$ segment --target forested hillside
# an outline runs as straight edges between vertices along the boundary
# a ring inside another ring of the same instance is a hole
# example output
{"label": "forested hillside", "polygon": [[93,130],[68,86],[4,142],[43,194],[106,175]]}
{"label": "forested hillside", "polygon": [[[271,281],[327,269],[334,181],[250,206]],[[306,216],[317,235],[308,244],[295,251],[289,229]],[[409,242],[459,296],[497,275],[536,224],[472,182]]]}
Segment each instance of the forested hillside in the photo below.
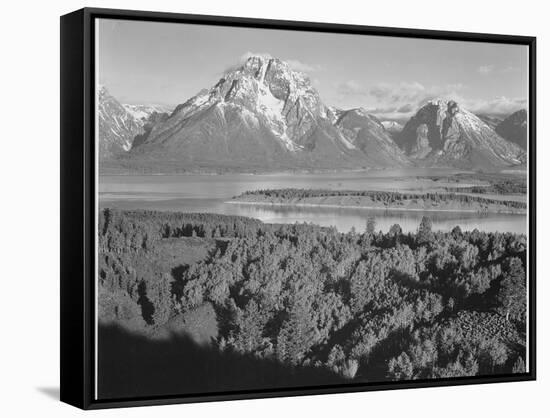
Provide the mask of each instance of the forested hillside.
{"label": "forested hillside", "polygon": [[370,218],[364,232],[339,233],[336,229],[303,224],[295,225],[264,224],[254,219],[217,215],[150,212],[124,212],[104,209],[99,216],[99,315],[101,324],[117,324],[134,333],[156,339],[166,329],[203,333],[210,348],[222,353],[272,361],[290,368],[306,367],[331,372],[340,379],[368,381],[453,377],[521,372],[525,371],[526,235],[461,231],[458,227],[448,233],[432,232],[430,218],[424,218],[416,234],[403,234],[398,224],[385,234],[377,232],[375,219]]}

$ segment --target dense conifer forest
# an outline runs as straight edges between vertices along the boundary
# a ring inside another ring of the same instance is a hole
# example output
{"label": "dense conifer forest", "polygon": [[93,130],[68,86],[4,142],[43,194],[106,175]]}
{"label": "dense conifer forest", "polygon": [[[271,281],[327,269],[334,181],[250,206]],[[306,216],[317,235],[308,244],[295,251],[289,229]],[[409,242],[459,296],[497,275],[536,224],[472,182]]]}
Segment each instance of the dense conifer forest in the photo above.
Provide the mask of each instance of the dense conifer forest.
{"label": "dense conifer forest", "polygon": [[[424,217],[416,233],[403,233],[399,225],[394,225],[387,234],[377,231],[375,218],[370,218],[363,231],[339,232],[335,229],[306,224],[266,224],[254,219],[232,216],[104,209],[99,214],[99,315],[101,324],[116,324],[137,335],[156,338],[167,330],[185,332],[217,352],[273,362],[292,368],[306,368],[329,372],[346,381],[374,381],[454,377],[524,372],[526,340],[526,236],[521,234],[462,231],[457,227],[450,232],[434,232],[429,217]],[[380,193],[381,198],[395,198],[392,193]]]}
{"label": "dense conifer forest", "polygon": [[235,197],[233,201],[252,202],[286,203],[291,204],[298,202],[320,203],[325,202],[327,198],[368,198],[359,202],[370,202],[374,205],[389,208],[396,208],[406,204],[418,204],[426,209],[439,207],[445,204],[453,205],[458,210],[466,208],[475,208],[480,212],[494,208],[513,211],[525,211],[527,207],[525,202],[512,200],[494,199],[474,194],[485,194],[485,191],[480,192],[477,187],[469,187],[465,188],[449,188],[451,192],[434,192],[422,193],[355,190],[309,189],[286,188],[282,189],[271,189],[247,191]]}

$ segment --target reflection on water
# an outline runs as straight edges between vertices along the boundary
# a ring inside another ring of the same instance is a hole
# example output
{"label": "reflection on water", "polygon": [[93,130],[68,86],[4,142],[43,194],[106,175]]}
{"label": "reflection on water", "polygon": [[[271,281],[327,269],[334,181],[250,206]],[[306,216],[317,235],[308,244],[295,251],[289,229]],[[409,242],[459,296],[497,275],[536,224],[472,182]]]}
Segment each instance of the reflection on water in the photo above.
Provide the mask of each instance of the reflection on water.
{"label": "reflection on water", "polygon": [[[297,188],[363,190],[422,190],[433,189],[435,182],[426,178],[416,178],[420,176],[449,175],[461,171],[444,169],[404,169],[400,170],[376,170],[365,172],[324,173],[316,174],[292,174],[288,173],[255,175],[239,174],[211,175],[171,175],[129,176],[101,176],[99,184],[101,193],[130,193],[164,194],[175,195],[181,198],[219,198],[226,199],[250,190],[286,188]],[[443,182],[438,182],[437,186],[444,186]]]}
{"label": "reflection on water", "polygon": [[[376,217],[377,230],[387,231],[394,224],[399,224],[405,232],[416,231],[423,215],[432,218],[434,230],[448,231],[458,225],[464,230],[474,230],[525,233],[527,229],[526,215],[494,214],[485,215],[473,213],[392,211],[348,208],[296,207],[232,204],[225,203],[230,198],[248,190],[295,187],[300,188],[319,188],[369,190],[411,190],[434,189],[432,180],[414,178],[428,174],[423,170],[383,170],[375,172],[350,173],[254,175],[241,175],[237,174],[220,176],[199,175],[177,176],[106,176],[99,178],[100,206],[124,209],[140,209],[191,212],[205,212],[253,217],[267,223],[286,223],[305,222],[334,227],[345,233],[353,227],[358,231],[364,231],[368,216]],[[442,170],[441,174],[448,174],[452,172]],[[429,174],[439,174],[430,169]]]}
{"label": "reflection on water", "polygon": [[415,232],[423,216],[427,215],[432,219],[434,230],[441,230],[448,231],[458,225],[464,230],[472,230],[476,228],[485,231],[493,231],[523,233],[526,231],[526,217],[522,215],[494,214],[486,215],[471,213],[390,211],[340,208],[293,207],[258,205],[230,204],[218,199],[182,199],[160,200],[116,199],[118,200],[102,200],[100,206],[124,209],[142,209],[189,212],[205,212],[252,217],[267,223],[289,223],[302,222],[313,223],[324,226],[335,226],[340,231],[347,232],[353,227],[358,231],[364,231],[368,216],[375,216],[377,228],[386,232],[394,224],[399,224],[405,232]]}

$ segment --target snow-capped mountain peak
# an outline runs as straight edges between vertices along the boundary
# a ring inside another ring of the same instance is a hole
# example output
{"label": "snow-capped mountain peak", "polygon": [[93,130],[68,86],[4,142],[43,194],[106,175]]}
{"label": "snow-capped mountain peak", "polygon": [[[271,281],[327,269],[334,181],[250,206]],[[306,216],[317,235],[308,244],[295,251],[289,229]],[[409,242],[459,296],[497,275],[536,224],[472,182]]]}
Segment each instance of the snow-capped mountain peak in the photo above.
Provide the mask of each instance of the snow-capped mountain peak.
{"label": "snow-capped mountain peak", "polygon": [[294,70],[285,62],[267,55],[255,55],[247,58],[242,65],[225,73],[221,79],[210,89],[203,90],[175,110],[183,117],[189,117],[196,113],[212,106],[222,107],[228,104],[238,107],[246,113],[250,119],[259,119],[269,127],[274,136],[278,138],[286,149],[290,151],[297,151],[304,148],[300,140],[305,132],[295,125],[298,118],[307,124],[308,128],[313,124],[317,118],[328,118],[328,109],[322,103],[316,90],[312,87],[308,77],[304,73]]}
{"label": "snow-capped mountain peak", "polygon": [[435,99],[429,101],[409,120],[400,133],[396,135],[396,140],[402,149],[412,158],[425,164],[490,169],[509,166],[519,164],[525,161],[525,153],[516,145],[505,140],[478,117],[455,102],[442,99]]}

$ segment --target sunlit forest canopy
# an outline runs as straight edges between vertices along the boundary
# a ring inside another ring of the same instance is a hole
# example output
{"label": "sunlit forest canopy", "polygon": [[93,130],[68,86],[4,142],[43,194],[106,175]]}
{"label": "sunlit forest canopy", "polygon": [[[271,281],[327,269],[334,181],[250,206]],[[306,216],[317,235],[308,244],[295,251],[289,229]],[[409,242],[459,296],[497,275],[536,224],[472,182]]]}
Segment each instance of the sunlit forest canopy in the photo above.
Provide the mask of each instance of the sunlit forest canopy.
{"label": "sunlit forest canopy", "polygon": [[99,314],[101,322],[119,324],[137,333],[156,335],[166,327],[179,325],[192,334],[198,323],[207,331],[200,336],[221,352],[235,353],[278,362],[291,367],[313,367],[331,371],[346,379],[369,381],[450,377],[525,372],[526,236],[521,234],[462,231],[458,227],[449,232],[433,232],[430,217],[424,217],[416,233],[403,233],[399,225],[394,225],[387,234],[377,231],[375,218],[369,218],[364,230],[341,233],[335,229],[308,224],[266,224],[254,219],[232,216],[104,209],[99,215]]}

